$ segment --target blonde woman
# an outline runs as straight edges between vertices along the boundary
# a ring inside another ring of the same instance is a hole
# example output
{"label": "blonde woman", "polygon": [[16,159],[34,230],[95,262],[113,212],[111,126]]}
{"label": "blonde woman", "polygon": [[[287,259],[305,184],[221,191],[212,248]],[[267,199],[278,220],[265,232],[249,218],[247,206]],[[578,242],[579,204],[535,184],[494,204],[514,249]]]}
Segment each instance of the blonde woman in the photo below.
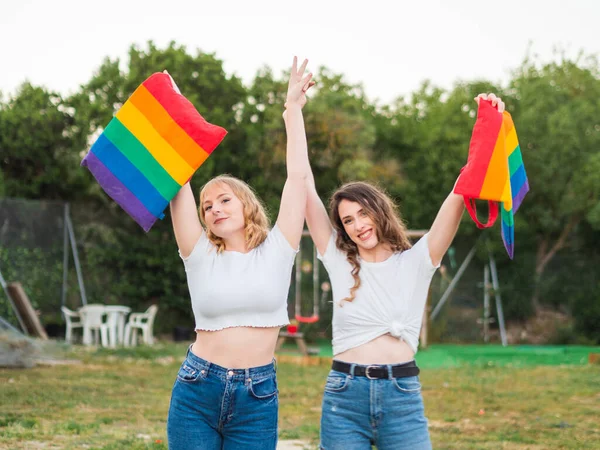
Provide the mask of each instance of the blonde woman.
{"label": "blonde woman", "polygon": [[261,203],[247,183],[229,176],[219,176],[208,182],[200,191],[199,215],[190,185],[185,185],[171,203],[172,222],[180,254],[184,262],[195,320],[196,338],[179,370],[172,394],[167,426],[170,450],[213,449],[276,449],[277,438],[278,394],[274,362],[274,351],[280,327],[288,324],[287,299],[292,267],[302,234],[306,200],[306,178],[309,170],[302,108],[306,102],[306,90],[312,85],[311,74],[304,76],[307,60],[298,68],[294,57],[289,83],[284,116],[287,135],[287,178],[282,194],[279,214],[272,230]]}

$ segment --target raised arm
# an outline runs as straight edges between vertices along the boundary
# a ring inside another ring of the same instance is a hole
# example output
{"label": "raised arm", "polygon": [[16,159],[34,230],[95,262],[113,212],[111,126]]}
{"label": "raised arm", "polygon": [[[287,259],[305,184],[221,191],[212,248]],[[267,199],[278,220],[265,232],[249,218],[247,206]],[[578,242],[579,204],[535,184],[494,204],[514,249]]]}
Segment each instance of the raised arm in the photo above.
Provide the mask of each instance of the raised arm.
{"label": "raised arm", "polygon": [[[439,264],[452,242],[457,232],[464,209],[464,201],[462,196],[454,194],[454,188],[443,203],[437,215],[429,232],[428,239],[428,244],[430,256],[433,264],[435,265]],[[497,106],[500,113],[504,112],[504,104],[501,99],[492,94],[480,94],[474,99],[478,104],[480,99],[487,100],[491,100],[493,106]]]}
{"label": "raised arm", "polygon": [[[171,201],[170,206],[172,222],[177,244],[181,254],[185,258],[189,256],[201,235],[203,231],[200,221],[196,204],[189,180]],[[181,95],[181,93],[173,78],[169,74],[174,90]],[[162,72],[168,74],[167,69]]]}
{"label": "raised arm", "polygon": [[306,181],[307,185],[306,221],[312,239],[320,254],[324,255],[330,238],[332,233],[332,226],[325,207],[317,192],[312,171],[313,170],[309,170],[309,174]]}
{"label": "raised arm", "polygon": [[428,244],[430,256],[433,264],[438,265],[452,242],[457,232],[464,209],[463,197],[451,192],[443,203],[430,229],[428,237]]}
{"label": "raised arm", "polygon": [[176,239],[181,255],[185,258],[189,256],[200,237],[203,232],[198,213],[196,204],[191,186],[188,181],[180,190],[170,203],[171,216]]}
{"label": "raised arm", "polygon": [[304,223],[306,204],[306,181],[309,171],[307,144],[302,108],[306,102],[306,91],[314,84],[311,80],[313,74],[303,75],[308,62],[306,59],[298,70],[297,65],[297,59],[295,56],[291,71],[285,108],[284,117],[287,136],[287,151],[286,155],[287,179],[283,190],[277,224],[291,246],[296,249],[300,242]]}

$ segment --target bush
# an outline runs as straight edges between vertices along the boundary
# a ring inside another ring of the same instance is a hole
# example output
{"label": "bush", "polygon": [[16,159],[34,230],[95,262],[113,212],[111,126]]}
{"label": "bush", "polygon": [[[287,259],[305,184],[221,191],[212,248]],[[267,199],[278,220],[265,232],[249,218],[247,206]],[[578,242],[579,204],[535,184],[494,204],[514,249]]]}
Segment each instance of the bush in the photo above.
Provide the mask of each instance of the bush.
{"label": "bush", "polygon": [[593,293],[586,290],[576,297],[574,302],[573,315],[575,319],[576,330],[582,334],[593,343],[600,344],[600,283],[596,283],[595,288]]}

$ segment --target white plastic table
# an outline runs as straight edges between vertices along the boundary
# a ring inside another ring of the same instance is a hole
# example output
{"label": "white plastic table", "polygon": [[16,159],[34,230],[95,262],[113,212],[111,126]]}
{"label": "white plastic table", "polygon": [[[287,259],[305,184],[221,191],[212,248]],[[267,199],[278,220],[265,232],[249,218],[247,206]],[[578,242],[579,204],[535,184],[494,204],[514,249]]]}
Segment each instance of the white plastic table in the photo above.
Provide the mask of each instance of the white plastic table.
{"label": "white plastic table", "polygon": [[111,347],[115,347],[117,343],[122,345],[124,342],[124,332],[126,317],[131,311],[130,307],[118,305],[105,305],[105,311],[107,315],[107,320],[109,335],[109,343]]}

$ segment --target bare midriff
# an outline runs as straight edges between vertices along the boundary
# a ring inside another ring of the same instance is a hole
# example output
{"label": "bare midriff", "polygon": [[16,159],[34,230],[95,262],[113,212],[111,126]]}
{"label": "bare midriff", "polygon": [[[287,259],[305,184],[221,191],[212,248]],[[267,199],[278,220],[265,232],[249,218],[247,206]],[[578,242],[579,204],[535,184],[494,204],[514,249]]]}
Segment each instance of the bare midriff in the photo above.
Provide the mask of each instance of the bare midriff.
{"label": "bare midriff", "polygon": [[399,364],[410,361],[414,359],[414,352],[405,341],[392,336],[389,334],[385,334],[374,339],[369,342],[335,355],[333,359],[361,365],[380,364]]}
{"label": "bare midriff", "polygon": [[235,369],[256,367],[270,364],[273,360],[275,348],[280,328],[276,327],[263,328],[253,327],[234,327],[216,331],[210,331],[196,330],[196,339],[191,351],[197,356],[211,363],[227,368]]}

